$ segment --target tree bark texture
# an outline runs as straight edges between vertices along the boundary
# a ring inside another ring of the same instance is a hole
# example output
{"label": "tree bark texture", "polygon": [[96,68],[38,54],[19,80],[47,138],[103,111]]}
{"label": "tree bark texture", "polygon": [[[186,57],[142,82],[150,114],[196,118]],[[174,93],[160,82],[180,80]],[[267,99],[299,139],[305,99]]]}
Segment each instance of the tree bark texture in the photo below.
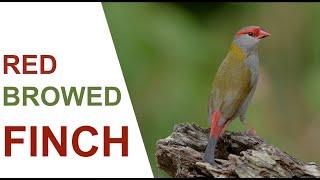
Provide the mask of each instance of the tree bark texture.
{"label": "tree bark texture", "polygon": [[179,124],[174,127],[172,134],[167,138],[158,140],[156,144],[157,148],[156,155],[158,168],[163,170],[172,177],[236,177],[244,178],[263,177],[320,177],[320,166],[312,162],[307,163],[297,159],[282,151],[273,145],[269,144],[259,137],[240,132],[232,132],[226,131],[218,141],[216,148],[216,165],[211,165],[202,161],[207,142],[210,129],[204,129],[194,124]]}

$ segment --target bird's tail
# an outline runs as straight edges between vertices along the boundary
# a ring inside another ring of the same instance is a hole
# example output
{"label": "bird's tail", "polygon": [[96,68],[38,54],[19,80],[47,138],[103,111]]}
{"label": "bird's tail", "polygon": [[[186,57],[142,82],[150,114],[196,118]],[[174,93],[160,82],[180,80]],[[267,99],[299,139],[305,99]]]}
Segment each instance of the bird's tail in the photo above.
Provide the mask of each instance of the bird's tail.
{"label": "bird's tail", "polygon": [[203,157],[204,162],[211,163],[209,164],[214,164],[215,160],[215,154],[214,154],[217,141],[217,139],[213,138],[215,137],[210,136],[208,142],[208,144],[205,151],[204,158]]}
{"label": "bird's tail", "polygon": [[219,126],[219,121],[221,117],[221,112],[219,111],[214,111],[211,116],[211,128],[209,137],[208,142],[208,144],[206,148],[205,153],[203,160],[211,164],[214,164],[215,154],[215,148],[219,137],[224,128],[224,126]]}

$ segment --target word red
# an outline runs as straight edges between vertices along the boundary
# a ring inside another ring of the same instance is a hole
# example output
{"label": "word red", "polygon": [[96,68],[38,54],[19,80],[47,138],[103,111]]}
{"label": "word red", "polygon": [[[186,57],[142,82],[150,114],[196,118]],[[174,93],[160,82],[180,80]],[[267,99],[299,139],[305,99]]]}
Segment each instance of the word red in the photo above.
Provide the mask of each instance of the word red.
{"label": "word red", "polygon": [[[52,144],[60,156],[67,156],[67,126],[61,126],[61,136],[60,143],[51,130],[49,126],[42,126],[42,156],[49,156],[49,142]],[[104,139],[103,144],[103,156],[110,156],[110,145],[115,143],[122,144],[122,156],[128,156],[128,126],[122,126],[122,137],[118,138],[110,138],[110,126],[104,126],[103,135]],[[98,135],[98,131],[93,127],[89,126],[81,126],[74,131],[72,138],[72,144],[74,152],[80,156],[85,157],[89,157],[95,155],[99,147],[92,145],[90,150],[85,151],[80,148],[79,143],[79,137],[82,132],[89,132],[93,136]],[[18,138],[13,138],[12,135],[13,132],[26,132],[26,126],[5,126],[5,156],[8,157],[12,156],[12,144],[23,144],[24,140],[22,137]],[[37,156],[37,152],[38,148],[37,143],[37,126],[30,126],[30,156]]]}
{"label": "word red", "polygon": [[4,55],[3,64],[3,70],[4,74],[8,74],[9,70],[11,70],[16,74],[51,74],[56,70],[57,62],[56,64],[56,59],[51,55],[22,55],[22,57],[20,57],[16,55]]}

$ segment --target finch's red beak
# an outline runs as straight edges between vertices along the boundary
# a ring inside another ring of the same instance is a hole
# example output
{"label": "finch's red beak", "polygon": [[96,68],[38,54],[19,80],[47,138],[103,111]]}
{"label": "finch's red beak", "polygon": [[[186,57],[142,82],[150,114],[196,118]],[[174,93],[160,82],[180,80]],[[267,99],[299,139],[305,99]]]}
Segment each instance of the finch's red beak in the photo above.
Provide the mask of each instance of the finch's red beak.
{"label": "finch's red beak", "polygon": [[261,29],[259,32],[258,39],[261,39],[271,35],[271,34]]}

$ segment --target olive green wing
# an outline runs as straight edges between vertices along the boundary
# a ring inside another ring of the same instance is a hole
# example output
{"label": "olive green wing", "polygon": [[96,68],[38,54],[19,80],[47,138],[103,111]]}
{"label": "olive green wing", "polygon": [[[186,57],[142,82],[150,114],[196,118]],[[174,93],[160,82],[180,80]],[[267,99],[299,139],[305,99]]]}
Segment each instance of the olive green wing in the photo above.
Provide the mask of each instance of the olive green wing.
{"label": "olive green wing", "polygon": [[209,110],[210,116],[213,110],[218,109],[222,113],[224,121],[235,118],[234,116],[249,93],[251,88],[250,84],[251,76],[251,72],[249,68],[245,64],[243,59],[239,59],[239,57],[229,53],[219,68],[213,84],[213,88],[209,102]]}

